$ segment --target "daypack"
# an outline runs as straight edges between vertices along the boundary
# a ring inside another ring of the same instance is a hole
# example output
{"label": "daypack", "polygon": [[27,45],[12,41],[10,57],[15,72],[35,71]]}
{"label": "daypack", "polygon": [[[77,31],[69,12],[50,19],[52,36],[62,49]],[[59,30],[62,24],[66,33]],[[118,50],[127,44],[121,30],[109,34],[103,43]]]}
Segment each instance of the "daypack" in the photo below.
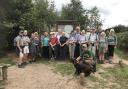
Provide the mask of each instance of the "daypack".
{"label": "daypack", "polygon": [[13,41],[13,46],[15,47],[17,45],[16,38],[17,40],[17,36],[16,36]]}

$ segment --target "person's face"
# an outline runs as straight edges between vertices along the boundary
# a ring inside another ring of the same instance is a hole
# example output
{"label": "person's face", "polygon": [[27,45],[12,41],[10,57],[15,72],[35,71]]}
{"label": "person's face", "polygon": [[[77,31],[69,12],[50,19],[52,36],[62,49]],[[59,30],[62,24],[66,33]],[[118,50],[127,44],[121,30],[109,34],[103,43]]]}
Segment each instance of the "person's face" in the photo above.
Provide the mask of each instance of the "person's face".
{"label": "person's face", "polygon": [[80,32],[80,29],[78,28],[75,29],[77,30],[75,31]]}
{"label": "person's face", "polygon": [[88,48],[83,46],[83,48],[82,46],[83,51],[87,51],[88,49]]}
{"label": "person's face", "polygon": [[50,35],[53,37],[55,37],[55,34]]}
{"label": "person's face", "polygon": [[20,32],[19,35],[22,36],[23,36],[23,32]]}
{"label": "person's face", "polygon": [[45,36],[48,36],[48,34],[49,33],[45,32]]}
{"label": "person's face", "polygon": [[27,34],[27,32],[24,32],[25,37]]}
{"label": "person's face", "polygon": [[66,35],[64,34],[66,33],[62,32],[62,36]]}
{"label": "person's face", "polygon": [[93,28],[92,33],[95,33],[95,30]]}

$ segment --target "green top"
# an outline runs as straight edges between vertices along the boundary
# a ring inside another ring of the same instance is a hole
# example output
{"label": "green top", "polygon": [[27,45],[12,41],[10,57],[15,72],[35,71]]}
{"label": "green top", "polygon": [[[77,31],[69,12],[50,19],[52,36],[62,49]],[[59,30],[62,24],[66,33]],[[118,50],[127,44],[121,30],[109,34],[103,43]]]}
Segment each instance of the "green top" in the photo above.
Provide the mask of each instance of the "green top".
{"label": "green top", "polygon": [[82,59],[83,60],[87,60],[87,58],[93,58],[94,61],[95,59],[94,55],[91,51],[87,50],[88,51],[83,51],[80,56]]}

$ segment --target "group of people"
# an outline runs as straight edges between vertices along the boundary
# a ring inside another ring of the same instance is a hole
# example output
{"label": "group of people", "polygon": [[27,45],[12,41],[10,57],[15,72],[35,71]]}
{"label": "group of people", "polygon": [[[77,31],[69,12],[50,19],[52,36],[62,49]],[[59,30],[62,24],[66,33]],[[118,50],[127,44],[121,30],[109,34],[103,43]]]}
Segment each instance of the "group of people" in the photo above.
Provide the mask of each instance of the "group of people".
{"label": "group of people", "polygon": [[[97,59],[98,63],[105,63],[105,57],[106,53],[109,59],[108,62],[111,63],[112,63],[112,61],[114,53],[114,48],[116,47],[117,43],[117,38],[115,34],[114,29],[111,29],[107,37],[106,34],[104,30],[100,29],[91,28],[87,28],[86,31],[84,30],[81,31],[79,26],[78,26],[72,31],[71,32],[69,37],[66,37],[65,32],[58,30],[58,32],[50,32],[50,34],[47,33],[49,32],[42,32],[42,34],[40,35],[36,32],[31,33],[31,35],[29,38],[27,30],[22,31],[22,30],[20,31],[18,36],[14,38],[14,43],[16,50],[17,55],[19,56],[18,65],[19,69],[20,68],[24,67],[22,66],[29,62],[35,61],[37,56],[43,57],[44,59],[55,60],[60,59],[58,60],[63,60],[68,59],[68,56],[70,59],[74,59],[74,57],[77,61],[81,58],[83,59],[85,58],[86,60],[86,54],[93,55],[93,59]],[[86,49],[90,52],[85,52],[84,48],[88,48]],[[28,58],[28,57],[30,54],[32,58]]]}

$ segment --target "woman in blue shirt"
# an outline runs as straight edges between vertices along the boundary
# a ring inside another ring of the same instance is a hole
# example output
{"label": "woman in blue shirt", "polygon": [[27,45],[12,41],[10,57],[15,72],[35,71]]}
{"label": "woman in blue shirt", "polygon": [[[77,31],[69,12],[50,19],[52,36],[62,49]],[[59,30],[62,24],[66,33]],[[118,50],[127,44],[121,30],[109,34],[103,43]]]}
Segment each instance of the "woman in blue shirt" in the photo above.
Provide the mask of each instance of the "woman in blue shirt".
{"label": "woman in blue shirt", "polygon": [[41,41],[41,44],[43,48],[43,54],[42,54],[44,58],[49,58],[49,37],[47,32],[44,33],[44,37]]}

